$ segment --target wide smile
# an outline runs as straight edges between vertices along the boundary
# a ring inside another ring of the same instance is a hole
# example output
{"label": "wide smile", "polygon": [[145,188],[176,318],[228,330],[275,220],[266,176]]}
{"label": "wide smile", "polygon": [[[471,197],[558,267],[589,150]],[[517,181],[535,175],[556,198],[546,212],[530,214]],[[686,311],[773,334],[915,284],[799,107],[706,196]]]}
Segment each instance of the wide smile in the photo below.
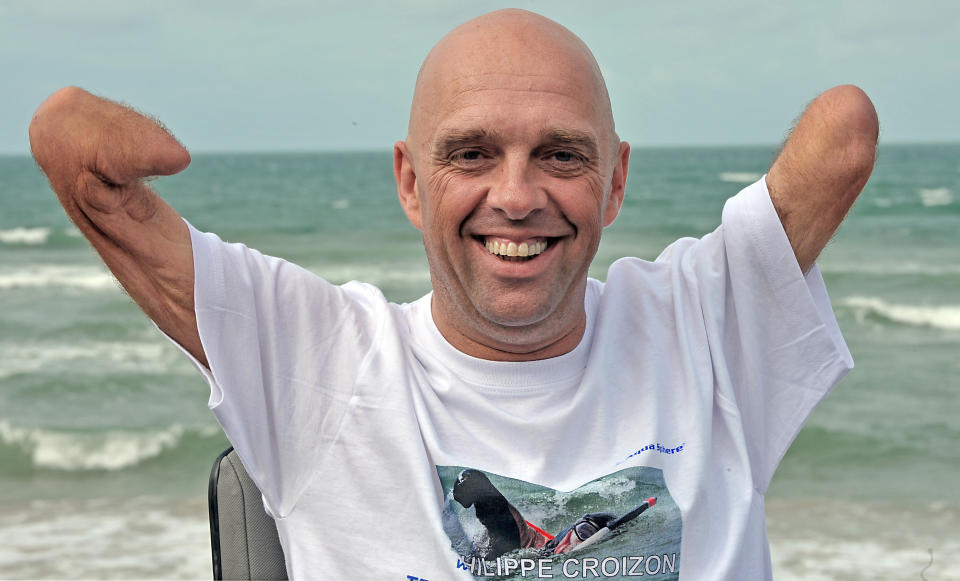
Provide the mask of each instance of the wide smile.
{"label": "wide smile", "polygon": [[556,269],[567,237],[548,237],[544,236],[528,237],[509,237],[489,235],[473,236],[472,252],[482,270],[487,275],[506,283],[513,284],[522,281],[529,282],[540,278]]}
{"label": "wide smile", "polygon": [[517,241],[489,236],[477,238],[489,253],[505,261],[512,262],[526,262],[532,260],[546,251],[551,244],[556,238],[552,239],[543,237]]}

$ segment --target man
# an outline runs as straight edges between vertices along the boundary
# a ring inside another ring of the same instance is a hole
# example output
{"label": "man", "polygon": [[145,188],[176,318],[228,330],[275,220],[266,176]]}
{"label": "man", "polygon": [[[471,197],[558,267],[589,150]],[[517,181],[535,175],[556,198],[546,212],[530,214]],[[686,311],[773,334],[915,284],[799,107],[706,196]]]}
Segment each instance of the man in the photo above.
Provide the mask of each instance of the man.
{"label": "man", "polygon": [[[586,278],[602,229],[614,221],[623,199],[631,148],[617,137],[604,82],[589,50],[571,32],[536,14],[509,9],[479,17],[453,30],[429,53],[417,80],[407,139],[393,148],[399,199],[412,224],[422,231],[434,292],[411,305],[390,305],[375,288],[357,282],[335,287],[293,265],[195,231],[143,183],[143,177],[178,173],[190,163],[188,152],[151,119],[75,88],[60,90],[40,106],[29,129],[33,151],[65,209],[137,303],[194,361],[211,385],[211,407],[260,489],[279,530],[292,577],[466,579],[522,561],[521,576],[633,576],[640,573],[692,579],[759,579],[771,576],[762,498],[775,468],[809,411],[852,366],[814,262],[870,176],[877,135],[877,118],[869,99],[854,86],[832,88],[810,104],[767,176],[727,202],[720,229],[702,239],[675,242],[654,264],[629,258],[612,265],[605,284]],[[466,563],[461,548],[475,517],[452,509],[441,480],[458,465],[504,476],[514,499],[534,490],[542,508],[601,496],[611,502],[635,488],[654,488],[663,517],[635,520],[637,531],[600,544],[591,557],[537,563],[535,573],[521,559]]]}
{"label": "man", "polygon": [[602,531],[608,531],[634,519],[656,503],[656,497],[647,498],[637,507],[629,513],[620,517],[610,513],[599,512],[586,514],[556,535],[552,535],[526,520],[517,508],[492,484],[487,476],[478,470],[466,469],[458,475],[452,490],[453,499],[465,508],[474,507],[477,520],[484,526],[485,552],[482,556],[488,560],[521,548],[544,549],[543,554],[561,554],[573,551],[590,539]]}

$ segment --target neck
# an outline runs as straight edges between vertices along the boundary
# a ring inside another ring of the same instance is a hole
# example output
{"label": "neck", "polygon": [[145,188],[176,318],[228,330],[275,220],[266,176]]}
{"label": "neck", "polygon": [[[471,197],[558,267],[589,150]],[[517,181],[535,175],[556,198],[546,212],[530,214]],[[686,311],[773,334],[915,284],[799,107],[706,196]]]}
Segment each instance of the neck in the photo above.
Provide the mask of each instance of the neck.
{"label": "neck", "polygon": [[454,324],[446,317],[438,306],[435,294],[431,304],[431,311],[433,319],[441,335],[456,349],[466,354],[477,358],[494,361],[531,361],[551,358],[566,354],[576,348],[583,336],[586,328],[586,313],[581,300],[579,312],[562,318],[555,315],[551,321],[532,325],[512,327],[485,321],[482,325],[466,327]]}

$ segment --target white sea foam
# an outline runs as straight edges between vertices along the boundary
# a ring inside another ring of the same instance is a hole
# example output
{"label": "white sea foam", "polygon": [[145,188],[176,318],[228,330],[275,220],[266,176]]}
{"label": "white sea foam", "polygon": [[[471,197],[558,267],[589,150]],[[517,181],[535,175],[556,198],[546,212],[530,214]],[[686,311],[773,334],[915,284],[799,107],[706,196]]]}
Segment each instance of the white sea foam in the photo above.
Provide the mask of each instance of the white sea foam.
{"label": "white sea foam", "polygon": [[875,297],[850,296],[837,303],[854,309],[856,318],[861,321],[869,314],[874,314],[889,320],[907,325],[926,326],[949,330],[960,330],[960,305],[927,306],[892,304]]}
{"label": "white sea foam", "polygon": [[838,499],[775,499],[768,499],[766,506],[774,578],[783,581],[823,581],[841,579],[845,581],[872,581],[878,579],[901,579],[960,580],[960,540],[955,533],[960,523],[960,507],[943,503],[919,504],[888,502],[870,504]]}
{"label": "white sea foam", "polygon": [[823,262],[818,264],[822,274],[848,274],[852,273],[874,275],[915,275],[940,276],[960,274],[960,264],[938,263],[937,264],[906,261],[887,263],[871,260],[864,260],[853,262],[839,261],[829,257]]}
{"label": "white sea foam", "polygon": [[45,243],[51,233],[51,229],[39,227],[31,228],[18,227],[12,229],[4,230],[0,230],[0,243],[11,244],[41,245]]}
{"label": "white sea foam", "polygon": [[31,501],[14,505],[0,506],[0,568],[3,578],[33,579],[199,579],[210,576],[209,532],[204,498],[170,499],[130,495],[131,497],[114,499]]}
{"label": "white sea foam", "polygon": [[[479,520],[476,516],[475,508],[463,509],[459,503],[454,499],[452,489],[446,496],[445,519],[450,519],[446,526],[454,527],[451,530],[455,531],[457,527],[463,532],[463,536],[472,544],[479,545],[477,548],[485,548],[485,542],[489,543],[489,536],[486,528]],[[528,519],[533,515],[525,514]]]}
{"label": "white sea foam", "polygon": [[172,351],[166,341],[158,338],[157,342],[143,343],[88,341],[76,343],[0,343],[0,351],[6,360],[33,360],[46,364],[57,361],[69,361],[79,359],[94,359],[102,362],[129,363],[138,364],[160,358]]}
{"label": "white sea foam", "polygon": [[617,476],[590,482],[572,491],[555,490],[551,501],[540,506],[530,511],[530,515],[539,517],[541,522],[569,512],[567,507],[569,503],[589,494],[595,494],[607,500],[619,499],[622,495],[631,493],[637,485],[635,480],[622,476]]}
{"label": "white sea foam", "polygon": [[[119,281],[103,266],[43,265],[39,264],[15,268],[0,268],[0,290],[46,288],[66,288],[92,291],[115,290],[120,288]],[[346,265],[330,267],[329,265],[308,265],[307,268],[334,283],[339,284],[353,280],[364,281],[375,285],[396,284],[428,286],[430,281],[429,272],[426,265],[417,263],[406,268],[396,264]]]}
{"label": "white sea foam", "polygon": [[[857,541],[846,541],[828,540],[821,538],[794,538],[780,542],[772,541],[774,577],[779,581],[830,581],[841,579],[848,581],[861,580],[921,578],[918,574],[928,567],[926,579],[959,579],[960,571],[954,563],[938,561],[936,551],[932,562],[927,548],[914,546],[889,546],[869,540]],[[946,559],[952,556],[940,554],[940,559]],[[952,558],[959,555],[954,547]],[[907,570],[914,574],[906,575]]]}
{"label": "white sea foam", "polygon": [[[192,369],[178,351],[153,332],[155,341],[151,342],[120,342],[86,341],[82,343],[59,343],[45,342],[23,343],[6,342],[0,343],[0,378],[22,373],[27,373],[67,365],[79,369],[85,362],[96,366],[97,373],[104,374],[120,372],[133,372],[138,374],[155,373],[170,374],[182,370],[189,373]],[[87,364],[86,369],[92,368]]]}
{"label": "white sea foam", "polygon": [[106,268],[91,266],[44,265],[32,265],[27,267],[0,270],[0,290],[59,287],[89,290],[102,290],[117,289],[118,283]]}
{"label": "white sea foam", "polygon": [[721,172],[719,176],[720,181],[732,183],[752,183],[756,181],[761,177],[762,173],[746,172]]}
{"label": "white sea foam", "polygon": [[[5,444],[19,447],[29,454],[35,467],[70,471],[95,470],[118,470],[132,466],[159,455],[165,451],[176,447],[188,429],[182,425],[176,424],[163,429],[147,431],[127,430],[114,430],[98,432],[73,432],[11,426],[9,422],[1,421],[0,426],[0,440]],[[200,432],[204,436],[215,436],[218,430],[213,427],[203,427]]]}
{"label": "white sea foam", "polygon": [[575,491],[576,496],[581,497],[587,494],[594,493],[606,499],[614,499],[631,492],[635,489],[637,485],[634,479],[621,476],[615,476],[597,480],[588,483]]}
{"label": "white sea foam", "polygon": [[953,202],[953,194],[950,189],[943,187],[938,188],[929,188],[916,190],[920,197],[922,204],[926,207],[949,205]]}

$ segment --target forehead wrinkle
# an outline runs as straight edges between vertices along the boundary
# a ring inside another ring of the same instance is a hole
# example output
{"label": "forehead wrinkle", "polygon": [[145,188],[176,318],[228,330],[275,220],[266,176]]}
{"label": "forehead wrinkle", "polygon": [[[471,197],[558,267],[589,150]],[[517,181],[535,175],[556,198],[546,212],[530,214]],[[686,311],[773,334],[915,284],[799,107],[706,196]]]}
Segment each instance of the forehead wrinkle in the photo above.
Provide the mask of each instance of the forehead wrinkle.
{"label": "forehead wrinkle", "polygon": [[457,71],[442,84],[442,89],[433,98],[444,108],[450,111],[475,105],[482,105],[484,96],[492,94],[497,101],[529,103],[533,106],[532,98],[560,97],[549,102],[549,106],[560,107],[573,112],[588,112],[591,117],[600,117],[597,100],[577,94],[577,87],[568,79],[558,79],[555,75],[496,73],[462,73]]}
{"label": "forehead wrinkle", "polygon": [[[577,104],[573,106],[562,107],[560,103],[550,103],[551,106],[560,107],[573,112],[589,111],[590,116],[598,117],[597,104],[591,100],[574,99],[571,95],[569,90],[532,86],[521,88],[511,88],[491,86],[475,85],[467,87],[452,89],[449,95],[441,101],[450,109],[479,104],[469,102],[470,96],[478,96],[490,93],[501,93],[512,102],[528,102],[531,95],[535,94],[557,96],[565,98]],[[513,99],[516,95],[520,100]]]}

